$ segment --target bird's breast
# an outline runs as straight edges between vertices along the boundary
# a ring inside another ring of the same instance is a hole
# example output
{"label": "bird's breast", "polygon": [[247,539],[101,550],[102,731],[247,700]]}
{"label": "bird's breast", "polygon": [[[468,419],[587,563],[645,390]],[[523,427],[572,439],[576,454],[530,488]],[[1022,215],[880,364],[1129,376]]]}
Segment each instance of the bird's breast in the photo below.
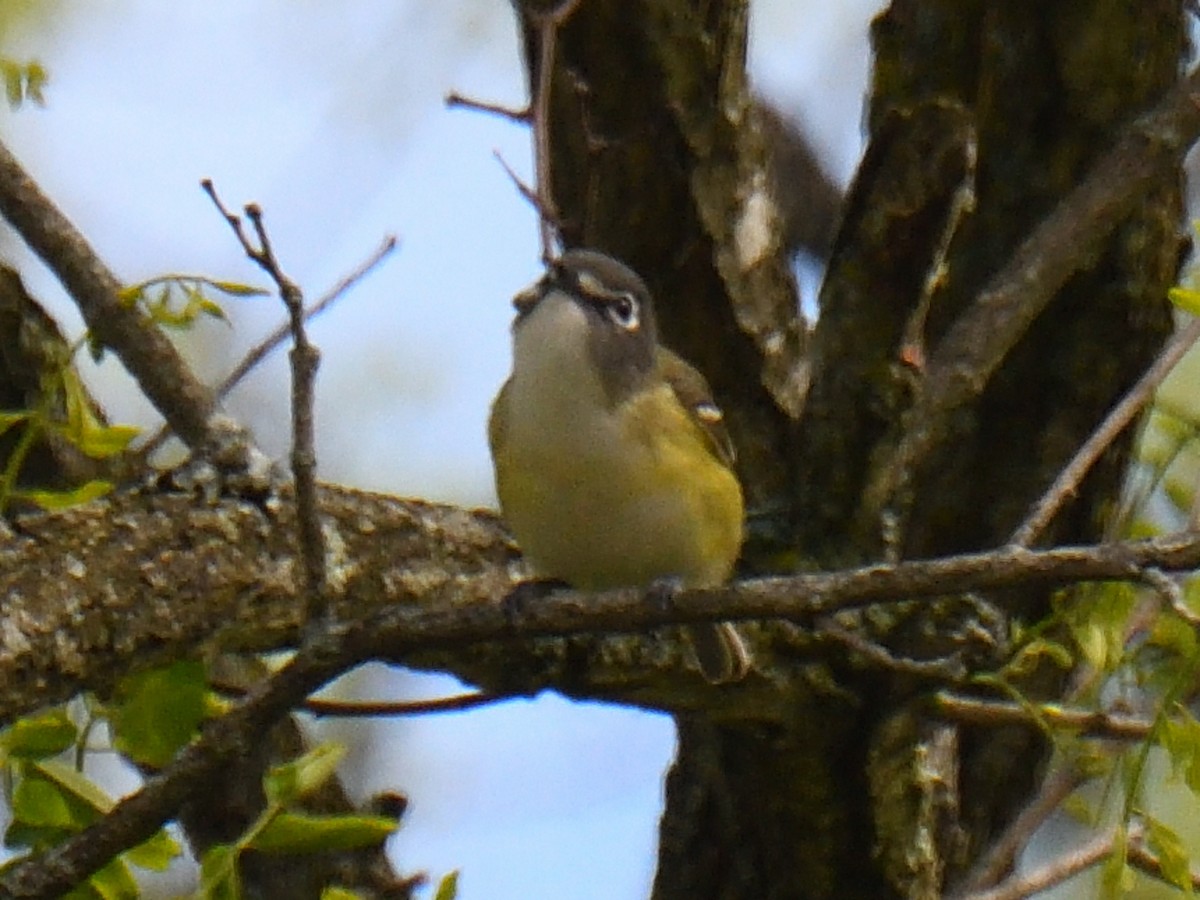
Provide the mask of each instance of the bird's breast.
{"label": "bird's breast", "polygon": [[665,383],[613,409],[582,347],[558,347],[555,352],[541,353],[536,360],[518,359],[506,401],[504,446],[496,454],[498,488],[503,511],[526,555],[541,575],[560,578],[585,589],[639,584],[674,575],[689,583],[718,583],[726,578],[741,546],[742,500],[737,478],[708,452],[694,424]]}

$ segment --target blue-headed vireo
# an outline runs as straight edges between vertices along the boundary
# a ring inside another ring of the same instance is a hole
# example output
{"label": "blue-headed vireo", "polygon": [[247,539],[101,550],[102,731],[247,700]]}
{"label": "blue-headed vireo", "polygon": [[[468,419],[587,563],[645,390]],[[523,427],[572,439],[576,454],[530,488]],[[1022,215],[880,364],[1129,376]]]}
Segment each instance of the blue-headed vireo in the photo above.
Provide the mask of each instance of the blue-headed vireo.
{"label": "blue-headed vireo", "polygon": [[[489,424],[489,437],[501,510],[536,573],[586,590],[645,585],[672,578],[689,587],[713,587],[728,579],[741,548],[744,515],[742,491],[732,467],[733,449],[704,376],[658,342],[651,299],[645,283],[624,264],[596,251],[570,250],[549,264],[545,276],[514,298],[513,371],[494,401]],[[712,682],[742,678],[750,662],[745,645],[731,624],[687,627],[702,673]]]}

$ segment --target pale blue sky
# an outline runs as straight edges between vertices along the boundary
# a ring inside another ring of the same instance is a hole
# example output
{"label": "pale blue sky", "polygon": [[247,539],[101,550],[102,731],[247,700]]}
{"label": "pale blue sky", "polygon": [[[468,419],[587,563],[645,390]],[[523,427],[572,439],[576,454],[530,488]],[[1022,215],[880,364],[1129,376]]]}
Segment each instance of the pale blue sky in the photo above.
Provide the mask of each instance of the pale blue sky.
{"label": "pale blue sky", "polygon": [[[538,271],[535,220],[491,155],[497,149],[520,173],[530,170],[525,129],[492,117],[444,109],[440,100],[449,90],[520,106],[524,90],[510,6],[501,0],[345,0],[105,0],[57,4],[55,14],[10,37],[6,54],[40,58],[51,70],[47,109],[3,113],[5,139],[123,279],[133,281],[168,271],[191,272],[262,283],[197,185],[211,176],[229,206],[260,202],[283,265],[312,298],[365,257],[387,232],[399,235],[403,245],[387,264],[311,328],[322,351],[317,413],[322,478],[395,493],[480,505],[494,502],[483,430],[487,406],[508,367],[509,298]],[[411,811],[393,847],[403,869],[462,870],[462,900],[524,900],[547,897],[630,900],[648,895],[663,774],[674,745],[669,719],[547,697],[462,714],[335,727],[339,734],[370,740],[357,749],[349,779],[359,791],[398,790],[411,796]],[[833,3],[769,0],[756,6],[752,64],[761,87],[808,120],[834,171],[845,179],[857,158],[871,0]],[[229,305],[234,327],[206,325],[193,352],[202,371],[213,381],[281,316],[274,301],[258,299]],[[230,410],[255,426],[266,449],[280,457],[286,449],[286,370],[278,355],[231,397]],[[355,680],[366,695],[423,697],[456,691],[454,682],[379,669]],[[117,367],[106,363],[91,379],[116,419],[145,423],[154,420]],[[30,264],[27,279],[77,333],[78,320],[49,275]]]}

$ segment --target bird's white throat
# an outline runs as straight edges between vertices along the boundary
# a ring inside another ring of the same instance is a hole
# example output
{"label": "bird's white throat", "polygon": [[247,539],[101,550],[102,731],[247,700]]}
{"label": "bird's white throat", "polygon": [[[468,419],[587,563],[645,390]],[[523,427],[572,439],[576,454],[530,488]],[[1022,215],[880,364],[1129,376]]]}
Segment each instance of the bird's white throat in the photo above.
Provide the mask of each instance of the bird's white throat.
{"label": "bird's white throat", "polygon": [[557,444],[564,452],[570,447],[586,450],[613,438],[607,431],[612,427],[609,403],[588,348],[590,321],[576,302],[558,292],[550,292],[529,314],[514,333],[513,369],[508,426],[512,440],[519,445],[540,445],[543,453]]}

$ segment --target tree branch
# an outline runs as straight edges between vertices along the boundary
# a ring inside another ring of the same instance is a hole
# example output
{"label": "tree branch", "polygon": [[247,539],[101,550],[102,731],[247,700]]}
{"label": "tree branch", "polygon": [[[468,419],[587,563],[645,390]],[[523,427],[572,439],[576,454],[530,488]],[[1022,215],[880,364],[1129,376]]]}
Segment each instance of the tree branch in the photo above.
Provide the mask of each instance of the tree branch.
{"label": "tree branch", "polygon": [[204,447],[222,464],[232,468],[248,469],[252,450],[247,433],[228,418],[217,413],[212,392],[196,379],[165,335],[146,322],[140,311],[120,298],[121,284],[71,222],[38,187],[7,148],[0,143],[0,212],[55,274],[79,308],[91,332],[105,346],[113,350],[147,396],[180,437],[193,451]]}
{"label": "tree branch", "polygon": [[323,609],[326,583],[326,554],[317,501],[314,411],[314,392],[315,378],[320,359],[320,352],[308,339],[304,324],[306,318],[303,294],[299,286],[284,272],[271,244],[260,207],[254,202],[244,207],[246,217],[254,228],[257,245],[249,240],[241,226],[241,219],[227,210],[220,199],[211,180],[204,179],[202,187],[229,224],[248,258],[266,272],[276,284],[289,318],[289,328],[293,344],[289,357],[291,365],[292,468],[298,523],[297,535],[305,574],[306,604],[312,614]]}
{"label": "tree branch", "polygon": [[956,900],[1023,900],[1063,882],[1108,857],[1114,850],[1114,834],[1109,833],[1096,836],[1086,843],[1072,850],[1063,853],[1043,866],[1012,878],[993,888],[957,897]]}
{"label": "tree branch", "polygon": [[1017,703],[964,696],[942,692],[933,697],[934,710],[937,714],[955,722],[996,726],[1002,725],[1021,724],[1036,728],[1047,726],[1068,729],[1089,737],[1110,738],[1126,741],[1144,740],[1151,732],[1155,723],[1145,719],[1129,715],[1048,704],[1037,705],[1035,712]]}
{"label": "tree branch", "polygon": [[[1137,580],[1150,567],[1174,572],[1200,567],[1200,535],[1189,533],[1163,538],[1040,551],[1010,548],[931,560],[745,581],[725,587],[681,592],[668,608],[647,601],[642,590],[555,594],[515,614],[497,601],[514,586],[516,551],[493,514],[329,487],[320,489],[321,512],[337,555],[329,566],[330,616],[349,624],[377,615],[387,658],[442,668],[513,694],[553,685],[557,676],[543,647],[488,660],[460,652],[463,645],[539,637],[606,633],[639,634],[667,625],[704,620],[781,618],[807,624],[832,611],[932,596],[1032,584],[1054,585],[1086,580]],[[21,532],[0,542],[0,596],[6,597],[4,629],[0,629],[0,722],[87,689],[102,690],[133,663],[151,665],[214,644],[228,649],[265,650],[294,645],[304,623],[301,562],[296,555],[292,504],[269,500],[263,507],[237,498],[212,501],[181,494],[151,495],[131,492],[60,513],[28,516],[17,521]],[[680,669],[681,654],[664,662],[663,641],[635,640],[643,670],[637,677],[617,677],[631,659],[610,658],[605,678],[571,684],[573,694],[628,700],[655,709],[687,708],[698,697],[680,693],[679,683],[662,685],[664,670]],[[765,679],[751,679],[743,694],[731,689],[715,714],[735,713],[738,699],[774,697]],[[514,668],[514,656],[529,664]],[[755,713],[769,716],[770,704]]]}

